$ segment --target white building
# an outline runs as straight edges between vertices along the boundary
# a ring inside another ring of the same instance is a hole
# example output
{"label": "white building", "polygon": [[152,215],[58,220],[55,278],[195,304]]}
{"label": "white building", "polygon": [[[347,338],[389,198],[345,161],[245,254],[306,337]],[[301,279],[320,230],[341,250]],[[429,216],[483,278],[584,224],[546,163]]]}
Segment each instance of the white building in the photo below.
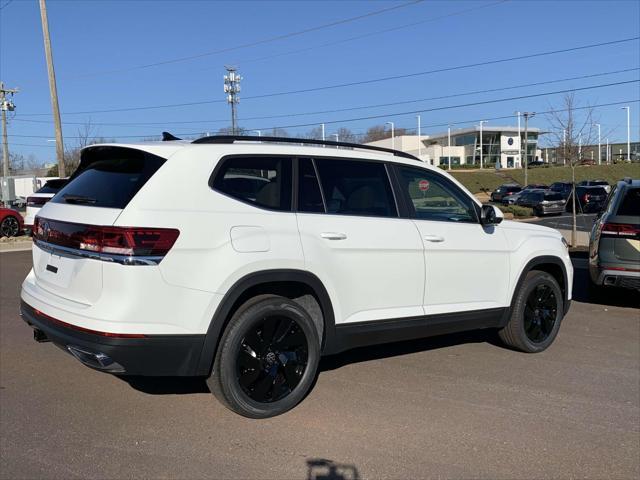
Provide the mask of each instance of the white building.
{"label": "white building", "polygon": [[[515,168],[521,166],[521,148],[524,144],[524,131],[518,136],[518,127],[492,127],[485,125],[482,130],[482,159],[480,153],[480,126],[451,130],[451,133],[445,132],[433,135],[423,135],[419,138],[415,135],[395,137],[369,143],[371,145],[392,148],[394,143],[396,149],[412,154],[424,161],[433,165],[475,165],[491,168]],[[528,131],[528,163],[541,158],[541,152],[537,147],[538,137],[541,130],[531,127]],[[418,148],[421,140],[422,146]]]}

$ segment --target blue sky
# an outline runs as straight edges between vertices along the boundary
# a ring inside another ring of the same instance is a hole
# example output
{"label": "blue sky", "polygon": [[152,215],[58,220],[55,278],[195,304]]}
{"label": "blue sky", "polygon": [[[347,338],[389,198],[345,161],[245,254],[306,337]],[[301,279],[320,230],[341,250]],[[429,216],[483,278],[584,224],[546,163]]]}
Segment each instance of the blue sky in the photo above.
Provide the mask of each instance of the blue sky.
{"label": "blue sky", "polygon": [[[399,127],[415,128],[415,114],[390,114],[639,79],[639,71],[473,95],[343,112],[256,120],[246,118],[328,110],[442,96],[636,68],[640,66],[640,41],[635,41],[573,52],[342,88],[257,99],[241,99],[250,96],[331,85],[456,66],[640,36],[640,2],[636,1],[446,1],[400,2],[378,1],[94,1],[48,0],[48,10],[66,144],[73,146],[79,125],[64,122],[94,123],[94,135],[125,140],[130,136],[152,136],[164,130],[180,133],[214,132],[228,124],[229,112],[221,86],[225,63],[237,65],[243,78],[238,124],[247,129],[341,121],[326,125],[327,135],[344,126],[360,134],[372,125],[392,121]],[[22,89],[15,99],[17,108],[9,126],[10,150],[28,155],[33,152],[43,163],[54,160],[53,129],[38,3],[34,0],[0,0],[0,77],[8,86]],[[421,113],[424,134],[447,130],[438,124],[456,123],[456,127],[472,126],[461,122],[511,115],[515,111],[544,111],[561,106],[561,94]],[[600,104],[640,99],[639,83],[576,92],[578,103]],[[626,114],[618,105],[595,109],[603,129],[612,141],[626,141]],[[375,15],[252,46],[153,67],[134,67],[236,47],[393,7],[400,7]],[[220,101],[192,106],[103,113],[71,114],[77,112],[207,101]],[[640,136],[640,102],[631,104],[633,141]],[[547,128],[545,116],[536,116],[530,124]],[[286,128],[291,135],[310,130],[311,126]],[[495,125],[515,124],[515,118],[488,122]],[[384,115],[376,119],[345,121],[355,117]]]}

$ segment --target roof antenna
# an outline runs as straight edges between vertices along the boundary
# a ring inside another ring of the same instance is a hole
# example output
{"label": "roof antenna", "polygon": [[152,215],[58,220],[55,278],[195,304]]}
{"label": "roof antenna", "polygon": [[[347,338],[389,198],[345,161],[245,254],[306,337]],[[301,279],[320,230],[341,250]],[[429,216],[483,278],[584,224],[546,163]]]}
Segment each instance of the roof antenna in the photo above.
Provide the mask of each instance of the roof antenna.
{"label": "roof antenna", "polygon": [[168,132],[164,131],[162,133],[162,141],[173,141],[182,140]]}

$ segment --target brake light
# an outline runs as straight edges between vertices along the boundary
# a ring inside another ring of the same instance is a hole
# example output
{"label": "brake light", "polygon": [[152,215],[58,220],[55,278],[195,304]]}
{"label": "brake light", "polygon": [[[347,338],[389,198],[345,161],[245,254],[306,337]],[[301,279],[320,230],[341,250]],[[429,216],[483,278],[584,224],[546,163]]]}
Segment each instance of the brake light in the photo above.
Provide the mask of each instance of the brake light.
{"label": "brake light", "polygon": [[166,255],[173,246],[179,235],[179,230],[164,228],[130,227],[97,226],[57,221],[36,217],[33,230],[33,238],[35,243],[39,241],[68,248],[103,254],[129,256],[145,256],[162,257]]}
{"label": "brake light", "polygon": [[51,198],[47,197],[36,197],[30,196],[32,197],[27,197],[27,206],[30,207],[41,207],[48,202]]}
{"label": "brake light", "polygon": [[513,194],[515,192],[507,192],[506,195],[509,196]]}
{"label": "brake light", "polygon": [[633,237],[640,236],[640,225],[625,224],[611,223],[604,223],[601,231],[602,235],[611,236],[630,238]]}
{"label": "brake light", "polygon": [[582,202],[585,203],[587,203],[589,201],[590,195],[586,194],[582,197]]}

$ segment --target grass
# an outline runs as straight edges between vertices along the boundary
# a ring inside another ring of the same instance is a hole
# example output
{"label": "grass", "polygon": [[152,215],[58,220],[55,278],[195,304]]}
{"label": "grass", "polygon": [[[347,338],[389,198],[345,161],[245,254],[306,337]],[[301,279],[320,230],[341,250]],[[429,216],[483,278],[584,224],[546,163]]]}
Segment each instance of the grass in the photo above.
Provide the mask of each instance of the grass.
{"label": "grass", "polygon": [[[479,193],[485,191],[491,191],[505,183],[517,183],[522,185],[524,181],[524,171],[520,169],[505,169],[498,171],[492,170],[468,172],[451,171],[452,175],[473,193]],[[627,164],[584,166],[579,166],[575,169],[576,181],[595,179],[603,179],[612,184],[625,177],[640,178],[640,164],[636,163],[625,163]],[[571,181],[571,167],[558,166],[556,167],[537,167],[528,169],[528,183],[540,183],[548,185],[557,181]]]}

